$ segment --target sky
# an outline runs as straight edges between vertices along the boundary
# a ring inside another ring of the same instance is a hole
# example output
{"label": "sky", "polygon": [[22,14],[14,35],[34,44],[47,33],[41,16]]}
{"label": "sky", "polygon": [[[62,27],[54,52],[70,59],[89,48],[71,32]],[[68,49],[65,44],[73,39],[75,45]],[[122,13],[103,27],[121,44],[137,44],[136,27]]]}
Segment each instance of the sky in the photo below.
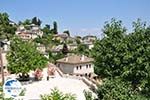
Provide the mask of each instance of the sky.
{"label": "sky", "polygon": [[14,22],[22,21],[26,19],[30,19],[36,16],[42,20],[42,27],[46,24],[50,24],[52,27],[53,21],[56,21],[58,25],[59,31],[61,33],[65,30],[69,30],[70,32],[73,36],[78,35],[82,36],[89,35],[95,35],[101,37],[102,30],[105,21],[110,21],[112,17],[123,21],[123,25],[130,31],[132,30],[132,22],[137,20],[137,18],[143,19],[141,20],[143,21],[147,21],[149,24],[150,20],[150,0],[0,0],[0,12],[7,12],[9,15],[11,20],[16,21]]}

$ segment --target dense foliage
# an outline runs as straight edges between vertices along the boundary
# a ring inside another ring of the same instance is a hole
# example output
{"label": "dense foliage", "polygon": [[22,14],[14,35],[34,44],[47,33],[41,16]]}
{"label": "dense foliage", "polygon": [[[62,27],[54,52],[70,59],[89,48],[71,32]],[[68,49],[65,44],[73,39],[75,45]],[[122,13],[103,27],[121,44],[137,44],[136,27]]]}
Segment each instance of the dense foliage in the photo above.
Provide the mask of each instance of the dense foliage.
{"label": "dense foliage", "polygon": [[37,68],[43,68],[47,62],[47,60],[43,55],[38,52],[35,45],[30,41],[31,42],[23,41],[19,38],[15,37],[11,40],[10,50],[8,54],[7,53],[8,65],[8,70],[9,70],[14,73],[24,73],[24,74],[29,72],[31,70],[35,70]]}
{"label": "dense foliage", "polygon": [[58,30],[57,23],[55,20],[53,23],[53,30],[54,34],[58,34]]}
{"label": "dense foliage", "polygon": [[103,84],[101,87],[100,85],[97,91],[98,97],[101,100],[146,100],[146,97],[145,97],[138,93],[138,91],[132,90],[132,85],[128,82],[124,82],[126,81],[119,79],[121,78],[117,78],[113,79],[105,79]]}
{"label": "dense foliage", "polygon": [[[104,38],[100,40],[97,40],[94,47],[92,51],[93,56],[95,60],[95,72],[103,78],[108,78],[112,79],[118,77],[122,80],[120,81],[119,79],[118,86],[130,87],[131,92],[132,91],[138,91],[138,88],[140,88],[140,94],[146,96],[144,97],[150,98],[150,93],[149,95],[150,87],[150,76],[150,47],[150,28],[145,26],[147,25],[138,19],[137,21],[133,23],[133,32],[129,34],[126,34],[126,29],[122,26],[122,22],[114,19],[112,19],[110,23],[108,21],[105,25],[103,30],[104,36]],[[111,95],[116,95],[116,96],[115,100],[116,100],[119,93],[122,97],[118,97],[121,100],[123,98],[127,100],[129,100],[127,98],[128,96],[131,100],[130,96],[126,95],[125,98],[123,94],[128,93],[128,90],[115,86],[113,87],[115,91],[114,94],[110,94],[113,93],[113,92],[109,86],[112,86],[117,83],[117,80],[114,79],[115,80],[111,81],[110,79],[110,84],[104,83],[103,85],[107,92],[104,92],[104,91],[101,87],[99,88],[103,90],[102,91],[97,93],[99,94],[103,91],[103,99],[106,100],[105,97],[111,97]],[[123,93],[121,95],[119,89],[121,89]],[[121,83],[122,81],[123,79],[125,82]],[[112,81],[116,82],[116,83],[111,83]],[[125,84],[126,82],[129,83],[130,84]],[[106,87],[104,86],[107,85]]]}
{"label": "dense foliage", "polygon": [[97,40],[94,47],[95,47],[92,52],[93,52],[93,55],[95,58],[96,73],[105,77],[112,76],[120,75],[122,71],[123,66],[121,61],[123,56],[124,48],[125,47],[123,42],[125,33],[125,29],[122,25],[121,21],[117,21],[114,19],[112,19],[110,24],[107,22],[103,30],[104,34],[104,38],[101,40]]}
{"label": "dense foliage", "polygon": [[7,13],[0,13],[0,39],[7,39],[5,38],[9,39],[15,34],[16,26],[11,24],[11,22]]}
{"label": "dense foliage", "polygon": [[69,51],[66,43],[63,44],[62,52],[64,55],[68,55],[67,54]]}
{"label": "dense foliage", "polygon": [[92,92],[84,90],[83,92],[85,97],[85,100],[95,100],[97,99],[93,96]]}
{"label": "dense foliage", "polygon": [[41,21],[41,20],[36,17],[34,17],[34,19],[33,17],[31,21],[32,23],[33,24],[40,26],[42,22]]}

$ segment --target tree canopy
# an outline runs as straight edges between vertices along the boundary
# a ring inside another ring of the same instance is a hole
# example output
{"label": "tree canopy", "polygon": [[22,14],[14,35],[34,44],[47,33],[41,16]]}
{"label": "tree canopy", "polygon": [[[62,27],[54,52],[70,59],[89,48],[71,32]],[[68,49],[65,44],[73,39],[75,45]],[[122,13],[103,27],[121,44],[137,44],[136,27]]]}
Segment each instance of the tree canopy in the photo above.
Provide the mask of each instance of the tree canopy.
{"label": "tree canopy", "polygon": [[53,23],[53,30],[54,34],[58,34],[58,29],[57,22],[55,20]]}
{"label": "tree canopy", "polygon": [[[137,21],[133,22],[133,32],[129,34],[126,34],[126,28],[124,28],[122,22],[114,19],[112,19],[111,22],[107,22],[104,27],[103,31],[104,35],[104,38],[100,40],[97,40],[92,51],[91,50],[93,58],[94,56],[95,62],[95,72],[103,78],[107,78],[109,79],[113,78],[118,77],[126,82],[129,82],[133,91],[135,90],[135,91],[139,88],[141,89],[140,94],[145,95],[149,98],[150,98],[150,93],[149,95],[150,87],[149,89],[150,81],[150,55],[149,57],[150,51],[150,28],[146,26],[145,22],[142,22],[138,19]],[[119,93],[119,89],[118,92],[116,93]],[[107,94],[108,93],[104,94],[107,95]]]}
{"label": "tree canopy", "polygon": [[132,90],[132,86],[129,82],[125,82],[125,81],[119,78],[115,78],[113,79],[105,79],[103,85],[99,86],[98,91],[97,89],[98,98],[101,100],[147,100],[147,98],[143,96],[136,91],[134,91]]}
{"label": "tree canopy", "polygon": [[35,17],[33,17],[31,21],[31,23],[36,25],[40,26],[42,22],[39,18]]}
{"label": "tree canopy", "polygon": [[70,35],[70,34],[69,30],[66,30],[62,33],[66,33],[69,37]]}
{"label": "tree canopy", "polygon": [[42,68],[46,65],[47,61],[47,59],[41,54],[37,51],[35,44],[31,42],[23,41],[19,38],[18,37],[14,37],[11,41],[10,50],[8,54],[7,53],[8,65],[8,70],[10,70],[12,72],[17,74],[18,73],[27,73],[31,70],[35,70],[37,68]]}
{"label": "tree canopy", "polygon": [[15,33],[16,27],[10,24],[10,22],[9,15],[6,13],[0,13],[0,38],[5,39],[7,38],[8,39],[14,35]]}

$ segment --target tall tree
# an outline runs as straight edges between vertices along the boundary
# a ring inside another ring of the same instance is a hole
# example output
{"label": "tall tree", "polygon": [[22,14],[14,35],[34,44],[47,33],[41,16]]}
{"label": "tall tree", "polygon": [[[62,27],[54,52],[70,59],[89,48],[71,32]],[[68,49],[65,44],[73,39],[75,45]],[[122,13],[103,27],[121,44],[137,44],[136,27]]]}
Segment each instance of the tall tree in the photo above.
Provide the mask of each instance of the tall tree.
{"label": "tall tree", "polygon": [[123,69],[122,63],[123,53],[125,49],[126,46],[125,46],[124,42],[122,42],[124,38],[126,30],[122,25],[122,23],[123,22],[112,19],[110,23],[106,21],[103,31],[105,37],[101,40],[96,41],[96,42],[93,49],[93,56],[95,59],[95,70],[97,74],[102,76],[105,77],[112,77],[121,75],[121,73]]}
{"label": "tall tree", "polygon": [[142,91],[145,91],[144,95],[145,94],[146,94],[150,96],[150,86],[149,88],[150,82],[150,55],[149,57],[150,51],[150,28],[146,26],[145,22],[142,22],[138,19],[137,21],[133,23],[133,26],[134,30],[132,34],[131,34],[126,38],[127,44],[128,49],[127,50],[125,53],[124,60],[123,58],[125,66],[124,70],[123,77],[129,81],[131,81],[134,87],[135,88],[140,87]]}
{"label": "tall tree", "polygon": [[[104,28],[104,35],[105,37],[101,40],[96,41],[96,42],[93,49],[93,56],[95,59],[95,69],[96,73],[110,80],[111,78],[111,81],[104,83],[102,87],[99,87],[99,90],[98,95],[103,98],[107,100],[108,99],[115,99],[123,100],[129,97],[129,99],[127,100],[142,100],[144,96],[144,100],[149,100],[150,98],[150,61],[150,55],[149,57],[150,51],[150,28],[146,26],[145,22],[142,22],[138,19],[137,21],[133,23],[133,32],[127,35],[125,35],[124,30],[125,30],[120,22],[112,21],[113,23],[106,24]],[[135,98],[133,99],[130,94],[126,94],[130,91]],[[129,90],[124,88],[124,87],[128,86]],[[116,82],[119,85],[115,86]],[[120,79],[117,81],[116,77]],[[121,94],[120,92],[119,88],[120,90],[121,88]],[[138,95],[134,95],[137,93]],[[129,84],[124,84],[127,83]]]}
{"label": "tall tree", "polygon": [[67,54],[69,51],[66,43],[65,42],[63,46],[62,52],[64,55],[68,55]]}
{"label": "tall tree", "polygon": [[55,20],[53,23],[53,28],[54,34],[58,34],[58,30],[57,23]]}
{"label": "tall tree", "polygon": [[40,26],[41,26],[42,22],[39,18],[38,21],[37,25]]}
{"label": "tall tree", "polygon": [[37,17],[33,17],[31,21],[33,22],[31,23],[37,25],[38,21]]}
{"label": "tall tree", "polygon": [[13,73],[19,74],[17,73],[22,73],[22,78],[26,74],[31,70],[35,70],[37,68],[43,68],[47,62],[47,59],[41,54],[37,51],[36,47],[33,42],[22,41],[20,38],[14,37],[11,42],[10,49],[9,53],[7,54],[8,64],[8,70],[9,70]]}
{"label": "tall tree", "polygon": [[41,21],[39,18],[35,17],[33,17],[31,21],[33,25],[34,24],[40,26],[42,22]]}

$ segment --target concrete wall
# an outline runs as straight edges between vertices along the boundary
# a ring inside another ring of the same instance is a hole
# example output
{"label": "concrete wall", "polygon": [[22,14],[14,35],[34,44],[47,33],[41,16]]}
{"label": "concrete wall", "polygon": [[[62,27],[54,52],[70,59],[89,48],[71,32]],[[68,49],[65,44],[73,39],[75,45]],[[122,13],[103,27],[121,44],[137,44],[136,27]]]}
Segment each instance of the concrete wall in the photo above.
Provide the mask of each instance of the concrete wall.
{"label": "concrete wall", "polygon": [[63,73],[66,74],[72,74],[74,70],[74,67],[72,65],[68,64],[59,63],[57,64],[58,68],[60,68]]}

